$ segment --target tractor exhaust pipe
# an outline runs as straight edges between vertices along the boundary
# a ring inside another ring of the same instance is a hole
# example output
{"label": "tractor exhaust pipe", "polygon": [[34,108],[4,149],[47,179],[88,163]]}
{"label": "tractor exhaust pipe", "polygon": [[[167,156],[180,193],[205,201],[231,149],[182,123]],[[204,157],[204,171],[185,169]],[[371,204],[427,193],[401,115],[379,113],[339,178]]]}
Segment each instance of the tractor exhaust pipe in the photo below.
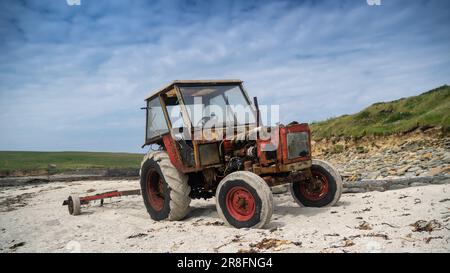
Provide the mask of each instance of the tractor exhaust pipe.
{"label": "tractor exhaust pipe", "polygon": [[[256,128],[259,128],[260,127],[260,112],[258,102],[258,100],[256,96],[252,99],[254,99],[254,103],[256,110],[257,117],[256,118]],[[259,129],[258,129],[257,133],[256,138],[259,139]]]}
{"label": "tractor exhaust pipe", "polygon": [[256,96],[254,98],[253,97],[254,103],[256,110],[257,117],[256,118],[257,128],[261,127],[260,126],[260,112],[258,102],[258,100]]}

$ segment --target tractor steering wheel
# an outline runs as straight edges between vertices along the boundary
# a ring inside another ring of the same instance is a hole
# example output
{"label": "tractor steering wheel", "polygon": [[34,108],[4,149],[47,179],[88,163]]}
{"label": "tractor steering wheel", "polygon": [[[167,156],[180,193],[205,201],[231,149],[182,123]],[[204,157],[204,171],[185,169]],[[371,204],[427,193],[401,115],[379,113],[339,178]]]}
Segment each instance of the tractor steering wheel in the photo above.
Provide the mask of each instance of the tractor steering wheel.
{"label": "tractor steering wheel", "polygon": [[210,116],[205,116],[203,117],[202,117],[200,121],[197,123],[197,127],[201,124],[202,127],[210,120],[213,118]]}

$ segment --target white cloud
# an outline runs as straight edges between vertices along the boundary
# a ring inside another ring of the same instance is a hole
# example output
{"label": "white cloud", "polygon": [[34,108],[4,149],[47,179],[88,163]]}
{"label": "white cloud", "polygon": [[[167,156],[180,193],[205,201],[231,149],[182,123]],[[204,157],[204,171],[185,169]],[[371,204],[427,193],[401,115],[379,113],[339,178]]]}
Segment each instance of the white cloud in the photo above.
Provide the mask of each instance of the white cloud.
{"label": "white cloud", "polygon": [[[138,151],[143,139],[145,116],[139,109],[144,104],[143,100],[150,92],[175,79],[240,78],[245,81],[248,92],[260,98],[260,103],[281,104],[281,119],[285,122],[292,120],[308,122],[357,111],[375,102],[413,95],[449,82],[450,38],[446,30],[449,24],[447,3],[411,2],[387,2],[376,8],[362,4],[338,4],[334,1],[298,5],[286,2],[268,2],[252,8],[241,6],[243,2],[221,3],[211,7],[184,7],[180,9],[176,3],[166,1],[147,7],[141,1],[126,7],[117,3],[85,1],[77,12],[67,7],[54,8],[52,13],[43,13],[41,9],[51,2],[35,7],[19,7],[20,12],[13,13],[13,21],[5,13],[0,13],[0,18],[9,24],[6,29],[0,28],[8,38],[0,48],[5,54],[0,57],[0,149],[15,149],[52,150],[56,149]],[[22,31],[13,31],[14,26]]]}

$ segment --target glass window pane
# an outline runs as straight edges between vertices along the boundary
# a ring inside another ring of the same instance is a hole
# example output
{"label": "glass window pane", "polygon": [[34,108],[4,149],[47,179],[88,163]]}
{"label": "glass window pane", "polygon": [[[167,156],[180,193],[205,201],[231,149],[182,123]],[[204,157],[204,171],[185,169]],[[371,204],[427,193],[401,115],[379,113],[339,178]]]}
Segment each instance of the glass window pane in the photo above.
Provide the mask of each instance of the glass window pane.
{"label": "glass window pane", "polygon": [[180,105],[166,105],[166,109],[167,109],[170,121],[173,129],[177,128],[181,128],[184,127],[183,119],[182,118],[181,109]]}
{"label": "glass window pane", "polygon": [[[189,116],[194,126],[198,127],[202,125],[204,121],[212,120],[221,126],[226,126],[250,124],[254,124],[256,120],[253,110],[249,103],[246,99],[239,85],[208,85],[200,86],[181,86],[180,88],[188,110]],[[200,106],[200,109],[199,109],[194,106]]]}
{"label": "glass window pane", "polygon": [[160,102],[159,97],[157,97],[148,102],[148,115],[147,119],[148,123],[147,130],[147,139],[150,139],[157,136],[168,133],[168,129],[162,108],[160,104]]}

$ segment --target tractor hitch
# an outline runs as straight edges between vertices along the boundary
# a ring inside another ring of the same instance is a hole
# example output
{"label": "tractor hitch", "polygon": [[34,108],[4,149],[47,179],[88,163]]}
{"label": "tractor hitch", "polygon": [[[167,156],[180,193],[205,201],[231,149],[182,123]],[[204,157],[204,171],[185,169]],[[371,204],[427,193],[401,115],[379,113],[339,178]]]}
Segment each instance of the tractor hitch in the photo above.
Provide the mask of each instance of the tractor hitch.
{"label": "tractor hitch", "polygon": [[89,196],[79,197],[75,195],[70,195],[67,199],[63,201],[63,206],[68,205],[69,214],[74,215],[79,215],[81,212],[81,205],[87,205],[90,201],[101,200],[100,206],[102,206],[104,202],[104,199],[109,198],[125,196],[134,195],[140,195],[141,193],[140,188],[135,190],[116,191],[111,191],[97,194]]}

